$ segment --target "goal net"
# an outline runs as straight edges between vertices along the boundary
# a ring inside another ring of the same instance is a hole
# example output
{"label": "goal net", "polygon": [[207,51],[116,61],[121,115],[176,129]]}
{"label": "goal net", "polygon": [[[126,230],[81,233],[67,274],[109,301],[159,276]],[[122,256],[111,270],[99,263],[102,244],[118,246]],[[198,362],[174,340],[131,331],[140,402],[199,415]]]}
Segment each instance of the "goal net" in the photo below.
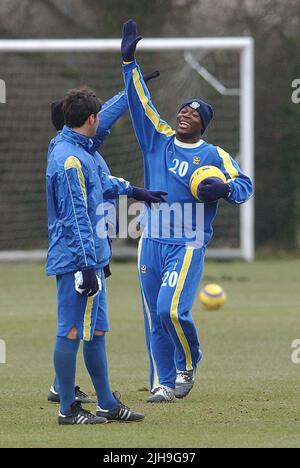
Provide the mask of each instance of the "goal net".
{"label": "goal net", "polygon": [[[50,102],[63,97],[67,89],[85,84],[94,89],[103,102],[123,88],[120,54],[120,41],[116,40],[0,40],[1,80],[6,86],[6,99],[0,100],[0,217],[0,259],[11,259],[44,257],[47,246],[47,226],[45,196],[45,177],[47,148],[49,141],[56,133],[50,121]],[[186,100],[195,97],[200,97],[214,105],[215,118],[205,136],[206,140],[223,148],[236,158],[241,166],[249,175],[253,177],[253,44],[250,38],[196,39],[144,39],[139,46],[137,57],[144,73],[158,69],[162,75],[149,83],[154,104],[164,119],[174,126],[179,105]],[[215,223],[215,237],[208,250],[209,255],[219,258],[241,258],[252,260],[254,253],[254,221],[253,200],[241,207],[232,206],[222,202]],[[137,185],[143,184],[143,166],[140,152],[127,112],[116,124],[100,151],[114,175],[121,176]],[[135,251],[133,241],[116,240],[115,255],[125,250],[129,254]]]}

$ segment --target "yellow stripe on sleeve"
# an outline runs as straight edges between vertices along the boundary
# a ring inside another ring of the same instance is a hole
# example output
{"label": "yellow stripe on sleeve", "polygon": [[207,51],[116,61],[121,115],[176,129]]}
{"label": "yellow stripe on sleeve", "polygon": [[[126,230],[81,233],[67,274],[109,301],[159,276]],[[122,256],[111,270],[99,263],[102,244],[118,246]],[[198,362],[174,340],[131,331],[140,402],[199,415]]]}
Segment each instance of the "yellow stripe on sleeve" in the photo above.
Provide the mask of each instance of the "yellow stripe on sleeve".
{"label": "yellow stripe on sleeve", "polygon": [[140,100],[145,111],[145,113],[152,123],[157,131],[158,132],[167,136],[171,136],[175,134],[175,133],[169,125],[161,121],[158,114],[153,110],[149,104],[149,100],[145,94],[139,75],[138,70],[135,68],[133,71],[133,79],[134,85]]}
{"label": "yellow stripe on sleeve", "polygon": [[194,248],[192,247],[187,247],[186,253],[184,259],[183,265],[181,269],[178,281],[174,295],[172,300],[171,309],[170,313],[172,322],[174,326],[179,339],[184,351],[186,359],[187,370],[189,371],[193,369],[191,351],[178,317],[178,307],[181,294],[183,290],[188,272],[191,264]]}
{"label": "yellow stripe on sleeve", "polygon": [[234,166],[231,159],[230,155],[220,147],[217,147],[217,150],[219,155],[223,161],[224,166],[226,171],[230,176],[231,179],[233,179],[237,178],[239,174],[237,169]]}
{"label": "yellow stripe on sleeve", "polygon": [[79,181],[83,196],[86,204],[87,204],[87,196],[86,191],[85,180],[80,160],[76,157],[74,156],[70,156],[65,162],[65,163],[64,167],[66,171],[72,169],[76,169],[78,174]]}

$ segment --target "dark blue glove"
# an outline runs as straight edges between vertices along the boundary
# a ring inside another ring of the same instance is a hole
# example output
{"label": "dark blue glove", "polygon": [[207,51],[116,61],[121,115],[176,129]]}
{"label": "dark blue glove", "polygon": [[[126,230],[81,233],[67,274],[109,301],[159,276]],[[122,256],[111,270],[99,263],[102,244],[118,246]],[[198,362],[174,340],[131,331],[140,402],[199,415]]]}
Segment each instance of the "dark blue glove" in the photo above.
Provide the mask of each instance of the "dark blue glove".
{"label": "dark blue glove", "polygon": [[80,288],[84,290],[83,294],[90,297],[95,295],[99,290],[99,286],[96,271],[93,269],[85,269],[87,270],[82,270],[83,282],[82,286]]}
{"label": "dark blue glove", "polygon": [[134,60],[134,57],[137,43],[143,38],[137,35],[137,25],[133,20],[129,20],[123,24],[123,36],[121,46],[121,54],[124,62],[130,62]]}
{"label": "dark blue glove", "polygon": [[155,71],[154,71],[150,73],[143,75],[144,82],[147,84],[147,82],[160,76],[160,72],[157,70]]}
{"label": "dark blue glove", "polygon": [[160,191],[156,191],[146,190],[148,189],[133,186],[132,188],[132,192],[131,197],[138,201],[142,201],[146,202],[150,207],[152,203],[155,203],[166,202],[166,201],[163,196],[168,194],[165,192]]}
{"label": "dark blue glove", "polygon": [[217,178],[212,177],[208,178],[201,183],[198,188],[198,197],[200,201],[205,202],[212,202],[216,201],[221,198],[227,198],[231,190],[229,184],[223,182]]}

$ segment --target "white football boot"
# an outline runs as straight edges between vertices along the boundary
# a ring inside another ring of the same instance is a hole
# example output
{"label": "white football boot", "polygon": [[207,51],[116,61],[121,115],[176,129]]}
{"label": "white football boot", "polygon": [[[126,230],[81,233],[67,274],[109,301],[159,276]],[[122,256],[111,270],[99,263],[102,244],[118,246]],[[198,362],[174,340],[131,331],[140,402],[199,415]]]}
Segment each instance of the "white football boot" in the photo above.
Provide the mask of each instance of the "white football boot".
{"label": "white football boot", "polygon": [[163,386],[157,386],[153,391],[150,397],[147,398],[147,402],[150,403],[158,403],[171,402],[175,401],[175,397],[174,390],[170,388]]}
{"label": "white football boot", "polygon": [[192,389],[194,385],[195,381],[196,373],[195,369],[190,371],[177,371],[176,383],[175,390],[175,397],[180,399],[186,397]]}

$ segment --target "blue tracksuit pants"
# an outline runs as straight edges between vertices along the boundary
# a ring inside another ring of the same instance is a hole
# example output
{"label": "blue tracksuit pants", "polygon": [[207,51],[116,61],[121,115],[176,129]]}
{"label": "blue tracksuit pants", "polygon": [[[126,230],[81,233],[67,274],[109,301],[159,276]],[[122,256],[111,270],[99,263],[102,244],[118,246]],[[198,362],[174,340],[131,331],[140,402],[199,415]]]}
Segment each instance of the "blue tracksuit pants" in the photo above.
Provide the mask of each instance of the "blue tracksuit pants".
{"label": "blue tracksuit pants", "polygon": [[191,310],[202,275],[204,260],[205,248],[196,249],[191,246],[166,244],[152,239],[142,237],[139,246],[138,265],[145,322],[146,339],[150,362],[150,384],[152,390],[159,385],[175,388],[176,370],[190,370],[195,369],[202,356],[196,328],[192,319]]}

